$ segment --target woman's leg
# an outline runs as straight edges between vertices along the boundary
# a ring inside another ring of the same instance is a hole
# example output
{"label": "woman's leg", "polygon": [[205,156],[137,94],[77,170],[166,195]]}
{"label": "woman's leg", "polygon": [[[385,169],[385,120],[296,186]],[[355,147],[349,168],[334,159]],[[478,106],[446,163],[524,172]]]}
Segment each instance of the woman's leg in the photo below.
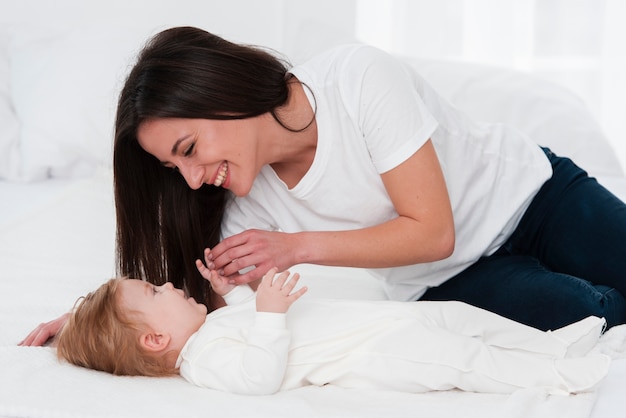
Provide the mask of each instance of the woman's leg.
{"label": "woman's leg", "polygon": [[458,275],[439,286],[428,290],[420,300],[459,300],[542,330],[557,329],[592,315],[606,318],[608,327],[626,322],[626,299],[617,290],[603,286],[596,286],[582,279],[564,274],[552,272],[540,264],[538,260],[530,256],[508,255],[496,255],[484,258]]}
{"label": "woman's leg", "polygon": [[516,230],[500,251],[505,253],[530,255],[538,259],[547,269],[587,280],[594,284],[613,287],[626,296],[626,204],[600,185],[583,170],[578,167],[568,159],[559,157],[546,150],[554,169],[553,178],[544,185],[533,201]]}
{"label": "woman's leg", "polygon": [[460,274],[436,288],[428,289],[422,300],[460,300],[500,314],[507,317],[544,330],[558,328],[591,315],[606,317],[608,327],[626,322],[626,205],[591,178],[568,159],[558,157],[546,149],[554,170],[553,177],[542,187],[511,237],[494,255],[483,258]]}

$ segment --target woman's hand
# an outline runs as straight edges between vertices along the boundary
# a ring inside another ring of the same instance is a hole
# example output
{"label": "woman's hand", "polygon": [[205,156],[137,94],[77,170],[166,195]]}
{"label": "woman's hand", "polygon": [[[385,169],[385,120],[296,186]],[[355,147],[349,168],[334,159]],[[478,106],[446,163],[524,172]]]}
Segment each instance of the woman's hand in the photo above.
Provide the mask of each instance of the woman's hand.
{"label": "woman's hand", "polygon": [[256,300],[256,310],[259,312],[265,312],[284,313],[288,311],[289,307],[308,290],[305,286],[294,292],[293,291],[300,277],[296,272],[290,279],[290,273],[287,271],[282,272],[274,279],[278,268],[273,267],[263,276],[262,280],[257,289]]}
{"label": "woman's hand", "polygon": [[[261,279],[273,266],[280,270],[285,270],[297,264],[296,260],[297,238],[298,234],[292,234],[251,229],[225,239],[209,251],[207,262],[208,268],[217,270],[223,276],[228,277],[232,284],[243,284],[252,282]],[[241,270],[247,270],[240,275]]]}
{"label": "woman's hand", "polygon": [[220,296],[223,296],[230,292],[236,285],[229,283],[229,279],[218,274],[216,270],[212,268],[208,268],[207,266],[212,265],[210,258],[210,250],[205,248],[204,253],[205,262],[204,263],[199,259],[196,260],[196,266],[202,277],[210,282],[214,292]]}
{"label": "woman's hand", "polygon": [[23,340],[17,345],[22,346],[42,346],[50,339],[56,336],[59,331],[67,321],[69,317],[70,313],[66,313],[55,319],[41,324],[36,328]]}

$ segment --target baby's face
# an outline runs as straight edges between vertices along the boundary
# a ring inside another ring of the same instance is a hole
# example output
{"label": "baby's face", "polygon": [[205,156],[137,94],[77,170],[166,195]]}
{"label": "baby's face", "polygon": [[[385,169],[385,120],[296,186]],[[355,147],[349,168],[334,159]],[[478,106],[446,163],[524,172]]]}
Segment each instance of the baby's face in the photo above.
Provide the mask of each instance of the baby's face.
{"label": "baby's face", "polygon": [[146,323],[154,331],[166,333],[185,340],[203,324],[206,318],[207,310],[205,306],[196,302],[193,298],[186,298],[183,291],[175,288],[169,282],[161,286],[156,286],[144,281],[133,279],[126,279],[121,282],[120,287],[122,305],[125,310],[137,313],[141,316],[141,321]]}

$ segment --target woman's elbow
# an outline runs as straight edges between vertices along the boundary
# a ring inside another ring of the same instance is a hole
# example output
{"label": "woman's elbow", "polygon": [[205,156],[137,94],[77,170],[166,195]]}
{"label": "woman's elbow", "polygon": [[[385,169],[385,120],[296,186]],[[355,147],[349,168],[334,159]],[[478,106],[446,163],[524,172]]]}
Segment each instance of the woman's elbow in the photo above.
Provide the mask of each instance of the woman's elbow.
{"label": "woman's elbow", "polygon": [[449,257],[453,254],[455,247],[455,232],[454,225],[452,224],[444,227],[438,232],[437,237],[436,243],[433,249],[434,253],[433,255],[437,260],[441,260],[445,259]]}

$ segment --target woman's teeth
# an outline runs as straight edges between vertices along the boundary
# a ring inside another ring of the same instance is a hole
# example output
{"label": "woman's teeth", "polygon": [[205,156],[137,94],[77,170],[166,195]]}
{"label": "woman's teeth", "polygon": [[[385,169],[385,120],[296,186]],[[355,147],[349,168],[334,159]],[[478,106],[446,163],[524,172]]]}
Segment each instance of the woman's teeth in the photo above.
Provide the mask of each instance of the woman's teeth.
{"label": "woman's teeth", "polygon": [[228,166],[227,162],[224,162],[220,167],[218,173],[218,174],[213,184],[213,185],[218,187],[221,186],[226,178],[228,170]]}

